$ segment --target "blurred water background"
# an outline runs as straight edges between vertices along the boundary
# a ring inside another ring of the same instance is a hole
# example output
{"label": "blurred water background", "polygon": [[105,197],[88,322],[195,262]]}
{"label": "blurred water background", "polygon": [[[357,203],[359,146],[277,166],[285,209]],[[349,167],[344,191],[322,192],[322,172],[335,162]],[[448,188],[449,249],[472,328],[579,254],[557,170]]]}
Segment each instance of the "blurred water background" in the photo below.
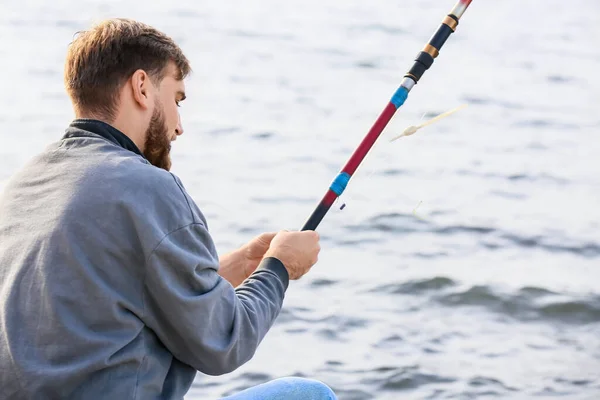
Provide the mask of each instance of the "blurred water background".
{"label": "blurred water background", "polygon": [[[343,196],[319,227],[323,247],[319,261],[308,276],[290,285],[281,315],[252,360],[232,374],[215,378],[199,374],[187,399],[213,399],[280,376],[297,375],[321,379],[335,389],[341,399],[600,399],[600,114],[600,3],[596,0],[474,1],[437,59],[398,112]],[[151,24],[177,39],[190,59],[195,73],[186,82],[188,98],[181,107],[185,134],[173,144],[174,169],[206,215],[219,250],[225,253],[263,231],[300,228],[396,89],[415,56],[454,5],[454,1],[316,0],[197,1],[3,0],[0,4],[0,185],[29,158],[60,136],[73,116],[61,79],[66,46],[76,32],[105,17],[132,17]],[[415,135],[390,143],[388,139],[414,124],[462,104],[469,107]]]}

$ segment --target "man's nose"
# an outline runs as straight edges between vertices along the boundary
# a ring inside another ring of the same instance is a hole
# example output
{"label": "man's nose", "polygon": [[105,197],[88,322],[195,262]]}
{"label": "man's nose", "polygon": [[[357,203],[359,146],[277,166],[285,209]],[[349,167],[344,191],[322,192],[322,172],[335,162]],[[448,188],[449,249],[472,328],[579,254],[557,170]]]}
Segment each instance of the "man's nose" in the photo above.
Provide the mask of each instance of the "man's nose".
{"label": "man's nose", "polygon": [[176,135],[182,135],[184,131],[182,125],[181,121],[181,117],[179,117],[179,120],[177,126],[175,130]]}

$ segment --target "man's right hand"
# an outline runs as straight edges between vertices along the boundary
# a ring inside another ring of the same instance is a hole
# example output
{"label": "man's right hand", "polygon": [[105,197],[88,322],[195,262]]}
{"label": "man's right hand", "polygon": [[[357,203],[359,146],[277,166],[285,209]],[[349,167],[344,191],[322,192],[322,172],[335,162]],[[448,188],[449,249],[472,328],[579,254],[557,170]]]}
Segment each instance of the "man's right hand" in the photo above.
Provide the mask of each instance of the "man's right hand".
{"label": "man's right hand", "polygon": [[269,248],[263,257],[274,257],[280,260],[288,271],[290,280],[297,280],[309,271],[312,266],[317,262],[320,249],[319,241],[320,237],[316,231],[300,231],[296,232],[282,231],[278,232],[272,240]]}

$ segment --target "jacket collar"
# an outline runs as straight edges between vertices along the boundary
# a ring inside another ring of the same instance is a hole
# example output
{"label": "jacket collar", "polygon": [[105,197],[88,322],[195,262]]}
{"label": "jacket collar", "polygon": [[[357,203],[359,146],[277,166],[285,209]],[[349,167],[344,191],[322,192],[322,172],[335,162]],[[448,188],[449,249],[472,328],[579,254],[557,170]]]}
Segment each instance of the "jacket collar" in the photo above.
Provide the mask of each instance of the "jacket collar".
{"label": "jacket collar", "polygon": [[86,133],[95,134],[121,147],[144,157],[140,150],[130,138],[122,132],[111,125],[105,122],[99,120],[79,118],[72,121],[62,139],[75,137],[92,136]]}

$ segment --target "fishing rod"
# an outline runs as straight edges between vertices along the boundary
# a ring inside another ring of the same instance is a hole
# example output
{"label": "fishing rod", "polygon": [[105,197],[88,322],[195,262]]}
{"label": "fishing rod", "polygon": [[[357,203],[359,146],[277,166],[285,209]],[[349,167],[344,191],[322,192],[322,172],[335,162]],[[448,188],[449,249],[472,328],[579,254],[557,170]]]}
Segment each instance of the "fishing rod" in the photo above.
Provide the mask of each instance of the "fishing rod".
{"label": "fishing rod", "polygon": [[340,172],[331,184],[326,193],[301,230],[315,230],[335,201],[344,191],[354,173],[395,113],[405,102],[411,89],[415,86],[426,70],[430,68],[445,42],[456,29],[460,19],[473,0],[459,0],[450,13],[443,20],[438,29],[416,58],[412,68],[404,76],[400,86],[394,94],[390,101]]}

